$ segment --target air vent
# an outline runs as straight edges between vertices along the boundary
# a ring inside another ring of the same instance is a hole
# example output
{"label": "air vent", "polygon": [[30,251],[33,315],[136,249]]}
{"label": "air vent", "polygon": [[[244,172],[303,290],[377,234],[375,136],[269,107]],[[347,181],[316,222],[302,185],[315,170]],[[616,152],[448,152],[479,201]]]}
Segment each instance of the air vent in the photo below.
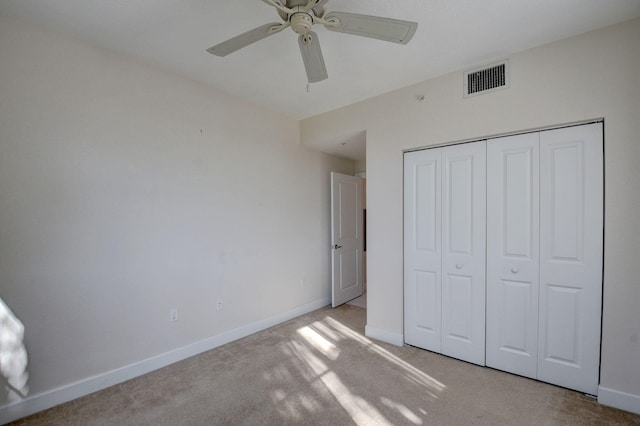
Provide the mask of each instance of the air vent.
{"label": "air vent", "polygon": [[504,89],[509,87],[509,62],[507,60],[492,64],[475,69],[464,72],[464,97],[467,98]]}

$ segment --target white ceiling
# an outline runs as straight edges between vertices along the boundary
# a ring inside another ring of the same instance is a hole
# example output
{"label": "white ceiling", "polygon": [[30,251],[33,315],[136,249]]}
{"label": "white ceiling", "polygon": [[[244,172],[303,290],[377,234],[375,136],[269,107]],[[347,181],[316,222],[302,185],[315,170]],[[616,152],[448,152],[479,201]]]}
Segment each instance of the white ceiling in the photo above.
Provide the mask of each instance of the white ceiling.
{"label": "white ceiling", "polygon": [[[280,18],[273,8],[259,0],[0,0],[0,13],[36,22],[96,44],[155,64],[167,70],[215,87],[296,119],[302,119],[446,73],[477,65],[533,47],[640,16],[640,0],[329,0],[326,11],[344,11],[416,21],[419,25],[416,35],[408,45],[400,45],[328,31],[320,26],[314,28],[319,37],[329,75],[328,79],[307,88],[306,77],[295,34],[288,29],[223,58],[206,53],[207,48],[243,32],[269,22],[278,22]],[[361,135],[354,135],[355,140],[363,139]]]}

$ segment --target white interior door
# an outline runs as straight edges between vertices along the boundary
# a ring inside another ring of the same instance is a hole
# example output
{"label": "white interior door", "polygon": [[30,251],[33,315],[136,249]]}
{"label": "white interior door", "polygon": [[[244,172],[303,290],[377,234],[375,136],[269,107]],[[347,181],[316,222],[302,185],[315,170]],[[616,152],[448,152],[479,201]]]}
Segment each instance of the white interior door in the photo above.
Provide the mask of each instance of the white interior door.
{"label": "white interior door", "polygon": [[442,353],[446,355],[481,365],[485,365],[485,283],[486,175],[486,141],[482,141],[442,148],[442,345]]}
{"label": "white interior door", "polygon": [[408,153],[404,156],[404,316],[405,343],[440,353],[442,345],[441,322],[441,260],[441,149],[436,148]]}
{"label": "white interior door", "polygon": [[603,142],[602,123],[540,132],[541,175],[540,224],[541,243],[540,248],[540,303],[538,365],[538,378],[544,381],[596,395],[599,378],[601,316],[602,282],[603,212]]}
{"label": "white interior door", "polygon": [[487,144],[487,299],[486,364],[498,369],[533,378],[537,376],[539,264],[539,133],[533,133],[490,140]]}
{"label": "white interior door", "polygon": [[363,196],[362,191],[363,187],[362,178],[331,172],[331,202],[332,218],[331,222],[332,242],[332,306],[336,307],[363,294],[363,273],[362,269],[363,239],[363,215],[362,202]]}

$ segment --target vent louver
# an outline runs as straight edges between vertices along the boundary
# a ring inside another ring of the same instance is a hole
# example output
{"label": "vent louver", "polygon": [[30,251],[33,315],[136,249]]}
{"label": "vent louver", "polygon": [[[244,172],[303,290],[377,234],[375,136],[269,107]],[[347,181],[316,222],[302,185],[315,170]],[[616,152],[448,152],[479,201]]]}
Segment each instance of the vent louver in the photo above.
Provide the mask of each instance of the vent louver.
{"label": "vent louver", "polygon": [[504,89],[509,87],[509,61],[503,61],[498,63],[493,64],[476,69],[466,71],[464,74],[464,98],[492,92],[498,90]]}

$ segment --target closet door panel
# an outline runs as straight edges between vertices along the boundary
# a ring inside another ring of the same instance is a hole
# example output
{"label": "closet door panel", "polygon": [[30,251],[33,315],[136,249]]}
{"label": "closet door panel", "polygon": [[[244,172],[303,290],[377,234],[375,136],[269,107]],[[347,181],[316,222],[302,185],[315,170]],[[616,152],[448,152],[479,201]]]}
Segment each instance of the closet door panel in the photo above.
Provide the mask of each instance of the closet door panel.
{"label": "closet door panel", "polygon": [[441,352],[441,261],[441,148],[405,153],[404,160],[404,279],[405,343],[437,352]]}
{"label": "closet door panel", "polygon": [[[439,278],[439,273],[415,270],[415,290],[414,294],[408,293],[409,304],[412,305],[416,313],[416,323],[413,325],[421,331],[425,331],[431,334],[439,335],[440,321],[439,315],[441,311],[439,300],[440,289]],[[439,346],[435,345],[433,350]],[[417,341],[416,345],[421,342]]]}
{"label": "closet door panel", "polygon": [[603,212],[603,162],[602,123],[541,132],[541,197],[540,298],[538,379],[591,394],[597,394],[599,371],[602,283]]}
{"label": "closet door panel", "polygon": [[442,148],[443,173],[442,188],[442,332],[442,353],[460,359],[481,365],[485,364],[485,284],[486,168],[486,141],[471,143]]}
{"label": "closet door panel", "polygon": [[495,368],[532,378],[536,378],[537,368],[539,261],[539,134],[519,135],[491,140],[487,144],[487,311],[486,364]]}

